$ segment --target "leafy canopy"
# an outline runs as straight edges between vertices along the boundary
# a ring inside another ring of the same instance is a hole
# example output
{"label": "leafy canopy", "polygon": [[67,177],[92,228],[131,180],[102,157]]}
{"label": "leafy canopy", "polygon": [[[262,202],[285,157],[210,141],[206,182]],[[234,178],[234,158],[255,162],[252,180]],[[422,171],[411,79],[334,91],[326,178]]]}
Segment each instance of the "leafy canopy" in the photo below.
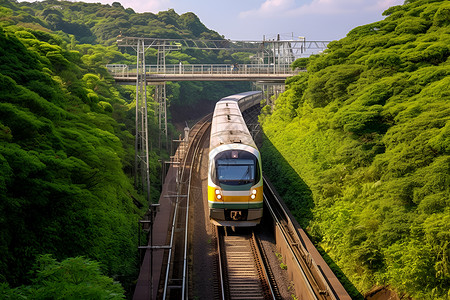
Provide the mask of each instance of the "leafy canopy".
{"label": "leafy canopy", "polygon": [[276,100],[274,108],[265,107],[260,119],[266,137],[262,150],[266,170],[277,183],[291,209],[318,245],[325,251],[357,289],[351,292],[355,298],[377,285],[389,285],[400,293],[406,293],[417,299],[447,299],[450,282],[450,221],[450,134],[450,66],[449,62],[450,48],[450,5],[448,1],[415,0],[387,9],[384,20],[355,28],[343,39],[330,43],[326,53],[298,60],[294,65],[307,67],[308,72],[287,80],[287,91]]}

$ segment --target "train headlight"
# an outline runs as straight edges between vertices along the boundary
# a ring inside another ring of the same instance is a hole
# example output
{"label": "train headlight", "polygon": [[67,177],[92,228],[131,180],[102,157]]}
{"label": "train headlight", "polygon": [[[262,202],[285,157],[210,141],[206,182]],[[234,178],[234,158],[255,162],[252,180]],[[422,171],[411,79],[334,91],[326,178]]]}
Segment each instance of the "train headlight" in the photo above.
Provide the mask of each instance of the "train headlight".
{"label": "train headlight", "polygon": [[218,189],[215,190],[216,198],[219,200],[223,199],[222,198],[221,191]]}
{"label": "train headlight", "polygon": [[253,188],[252,193],[250,197],[253,201],[256,197],[257,190],[255,188],[254,190]]}

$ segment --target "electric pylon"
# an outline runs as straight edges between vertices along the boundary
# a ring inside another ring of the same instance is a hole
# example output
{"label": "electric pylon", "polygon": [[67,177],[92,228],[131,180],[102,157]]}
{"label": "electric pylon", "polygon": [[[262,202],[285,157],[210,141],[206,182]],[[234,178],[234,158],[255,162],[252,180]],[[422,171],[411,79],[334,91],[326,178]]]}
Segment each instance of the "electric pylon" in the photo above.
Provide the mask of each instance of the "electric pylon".
{"label": "electric pylon", "polygon": [[136,123],[135,146],[135,186],[138,190],[140,189],[146,193],[148,202],[150,202],[150,186],[149,163],[149,150],[148,127],[147,94],[147,86],[145,64],[145,54],[146,48],[144,40],[138,40],[136,48],[137,56],[137,69],[136,92]]}

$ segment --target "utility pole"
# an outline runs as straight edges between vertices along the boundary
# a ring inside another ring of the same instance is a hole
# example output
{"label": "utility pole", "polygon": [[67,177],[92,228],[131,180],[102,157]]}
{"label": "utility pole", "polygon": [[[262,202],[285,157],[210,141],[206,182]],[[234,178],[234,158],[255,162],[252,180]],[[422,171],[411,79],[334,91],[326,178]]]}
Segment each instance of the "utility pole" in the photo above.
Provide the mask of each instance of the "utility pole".
{"label": "utility pole", "polygon": [[[135,49],[137,53],[136,101],[136,123],[135,146],[135,186],[138,190],[140,186],[142,190],[146,195],[150,205],[150,187],[149,164],[149,150],[148,127],[147,95],[147,85],[145,67],[145,54],[146,48],[144,40],[138,40]],[[141,182],[138,181],[140,177]]]}
{"label": "utility pole", "polygon": [[[168,41],[164,40],[157,40],[142,38],[128,38],[119,36],[118,43],[118,47],[131,47],[136,51],[137,55],[136,93],[136,125],[135,148],[135,187],[147,194],[147,199],[150,204],[150,188],[149,165],[149,151],[148,126],[147,103],[147,85],[146,74],[145,53],[148,48],[152,47],[158,49],[158,71],[164,71],[166,67],[165,64],[165,56],[167,51],[180,49],[180,45],[170,45]],[[166,85],[165,82],[161,85],[155,84],[155,100],[159,105],[158,109],[159,113],[159,146],[161,149],[161,134],[165,139],[165,145],[167,145],[167,122]]]}
{"label": "utility pole", "polygon": [[[167,107],[166,88],[166,82],[155,86],[155,100],[159,105],[159,148],[161,148],[161,136],[163,136],[165,140],[164,139],[164,144],[167,148],[167,140],[168,136],[167,127],[167,110],[166,112]],[[158,46],[157,61],[157,71],[160,72],[165,73],[165,69],[166,65],[165,62],[166,50],[166,46],[163,42],[163,45]]]}
{"label": "utility pole", "polygon": [[[148,157],[148,135],[147,102],[146,96],[147,88],[145,62],[145,51],[149,48],[157,48],[157,73],[165,74],[166,68],[165,55],[172,50],[189,49],[214,50],[247,51],[258,52],[253,57],[256,69],[267,64],[273,73],[290,66],[294,60],[308,49],[325,49],[329,41],[308,41],[303,37],[294,40],[292,33],[292,40],[282,40],[280,35],[271,40],[264,36],[263,41],[202,40],[146,38],[138,37],[119,37],[117,41],[119,47],[132,47],[137,53],[136,105],[136,143],[135,148],[136,152],[135,165],[135,187],[142,186],[143,190],[147,192],[147,197],[150,201],[150,187]],[[148,84],[155,85],[155,100],[158,104],[159,136],[159,149],[164,145],[168,146],[166,83],[152,82]],[[276,83],[268,81],[258,82],[267,93],[268,104],[271,96],[283,91],[284,85],[273,86]],[[127,66],[121,66],[122,73],[124,73]],[[161,141],[164,136],[165,142]]]}

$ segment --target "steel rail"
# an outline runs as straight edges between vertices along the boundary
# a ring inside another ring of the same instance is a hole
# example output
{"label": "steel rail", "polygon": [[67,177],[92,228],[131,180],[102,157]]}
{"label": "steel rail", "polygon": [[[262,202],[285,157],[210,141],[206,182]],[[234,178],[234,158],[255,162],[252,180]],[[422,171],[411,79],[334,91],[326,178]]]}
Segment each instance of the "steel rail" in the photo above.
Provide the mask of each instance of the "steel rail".
{"label": "steel rail", "polygon": [[[251,234],[229,236],[228,241],[225,237],[224,232],[219,231],[219,226],[215,226],[217,241],[219,275],[221,291],[221,300],[233,299],[237,299],[232,295],[239,291],[243,294],[246,289],[248,293],[254,293],[247,295],[241,295],[244,299],[246,296],[250,299],[277,299],[274,289],[268,275],[267,268],[267,264],[262,257],[260,246],[256,239],[256,235],[252,229]],[[238,271],[234,270],[236,267],[236,262],[232,262],[240,257],[245,256],[243,253],[247,253],[241,248],[237,253],[229,249],[235,247],[248,247],[248,255],[253,258],[255,276],[247,273],[247,280],[249,280],[250,277],[258,281],[251,283],[251,281],[242,281],[240,285],[236,286],[236,278],[232,276],[239,278],[239,272],[244,273],[249,272],[248,267],[243,267]],[[242,290],[241,284],[249,284]],[[232,237],[244,238],[244,240],[234,239]],[[258,289],[261,294],[254,294]],[[226,288],[225,280],[228,283]],[[251,292],[251,288],[256,289]]]}
{"label": "steel rail", "polygon": [[[185,238],[184,236],[185,242],[184,248],[183,267],[183,271],[182,292],[182,300],[186,299],[184,298],[186,293],[186,298],[188,297],[188,292],[189,291],[185,290],[186,285],[187,271],[187,256],[188,234],[188,230],[189,220],[188,222],[189,214],[190,192],[192,173],[192,164],[190,169],[189,176],[189,180],[187,196],[186,210],[185,225]],[[194,156],[195,158],[195,153]]]}
{"label": "steel rail", "polygon": [[189,180],[187,196],[186,212],[185,227],[185,239],[183,263],[183,272],[182,295],[182,300],[186,297],[188,300],[188,289],[186,289],[187,269],[187,254],[188,238],[189,214],[190,196],[191,182],[194,159],[198,154],[200,148],[201,142],[204,136],[205,132],[200,132],[207,126],[208,122],[204,122],[196,134],[197,136],[200,135],[195,146],[190,169],[189,176]]}
{"label": "steel rail", "polygon": [[218,226],[214,226],[215,228],[215,232],[217,243],[216,242],[218,253],[218,261],[219,275],[220,281],[221,295],[221,299],[224,300],[225,300],[225,289],[223,273],[222,262],[222,258],[220,248],[220,236],[218,228]]}
{"label": "steel rail", "polygon": [[167,296],[167,291],[169,279],[170,265],[171,259],[172,261],[173,243],[175,232],[175,228],[177,220],[178,209],[179,205],[179,197],[181,190],[181,183],[186,165],[186,161],[187,153],[185,153],[185,156],[183,160],[183,166],[181,170],[181,174],[178,173],[177,176],[176,181],[178,186],[177,197],[172,224],[171,232],[170,247],[167,262],[166,274],[165,278],[163,295],[163,299],[165,300]]}
{"label": "steel rail", "polygon": [[318,299],[311,285],[310,281],[306,275],[299,261],[292,248],[292,247],[287,238],[287,234],[283,226],[281,226],[281,222],[276,215],[276,214],[273,209],[268,202],[269,202],[264,194],[264,199],[266,202],[268,208],[271,213],[273,218],[274,218],[276,226],[279,228],[282,233],[283,238],[291,253],[296,259],[297,268],[300,269],[303,278],[306,283],[307,281],[307,286],[308,290],[315,300],[319,300]]}
{"label": "steel rail", "polygon": [[[192,166],[194,162],[195,153],[198,148],[199,143],[194,147],[193,146],[195,141],[201,140],[203,133],[201,131],[207,123],[207,116],[198,123],[204,122],[200,125],[200,127],[195,133],[193,138],[183,159],[183,163],[181,171],[181,174],[177,175],[177,184],[180,184],[178,188],[177,199],[174,211],[174,214],[172,223],[170,243],[169,247],[170,247],[167,260],[167,265],[164,286],[163,295],[163,299],[165,300],[167,296],[168,282],[169,284],[170,263],[172,259],[175,232],[175,228],[177,221],[179,207],[181,188],[181,183],[185,175],[186,165],[191,164],[189,175],[187,182],[188,189],[186,197],[186,212],[185,223],[184,246],[183,261],[184,259],[183,268],[182,290],[183,300],[185,295],[187,272],[187,245],[188,241],[187,237],[188,231],[189,203],[189,197],[192,173]],[[188,159],[189,154],[192,152],[192,148],[194,148],[194,152],[192,157],[190,161]]]}
{"label": "steel rail", "polygon": [[[189,181],[188,188],[187,197],[185,223],[185,233],[184,242],[185,240],[184,249],[183,264],[183,268],[182,295],[182,299],[184,300],[188,293],[185,291],[187,272],[187,256],[188,234],[188,229],[189,221],[188,223],[189,214],[190,192],[192,173],[192,169],[193,162],[192,162],[189,174],[189,176],[188,183]],[[194,156],[195,158],[195,153]]]}
{"label": "steel rail", "polygon": [[[286,212],[283,206],[271,187],[264,178],[265,185],[270,191],[277,204],[284,216],[286,224],[281,221],[267,199],[265,194],[264,199],[268,208],[276,222],[275,223],[281,231],[284,240],[296,262],[297,266],[300,270],[304,279],[308,284],[308,290],[315,298],[313,299],[331,299],[335,300],[339,299],[335,295],[334,289],[330,286],[317,265],[310,256],[308,252],[302,243],[296,244],[298,253],[294,250],[291,240],[296,241],[292,233],[289,233],[288,227],[291,226],[296,235],[300,236],[296,228],[289,223],[290,217]],[[323,290],[320,290],[320,286],[319,281],[326,289],[326,293],[323,293]],[[312,272],[311,268],[315,269],[315,272],[319,278],[317,278]],[[304,269],[303,265],[309,266],[306,273]],[[317,296],[320,295],[320,298]]]}
{"label": "steel rail", "polygon": [[[179,196],[177,193],[177,198],[175,207],[171,230],[171,237],[169,247],[169,252],[167,262],[165,281],[163,295],[163,299],[165,300],[166,299],[168,283],[168,280],[170,268],[170,262],[172,258],[173,244],[175,232],[176,218],[177,218],[179,202]],[[177,176],[177,185],[179,180]]]}
{"label": "steel rail", "polygon": [[276,295],[274,289],[270,280],[269,273],[268,273],[266,264],[264,260],[264,256],[262,255],[262,251],[264,251],[262,247],[258,241],[258,239],[253,230],[252,233],[252,240],[254,244],[256,254],[258,258],[261,263],[262,272],[268,287],[270,291],[270,295],[271,295],[273,300],[277,300]]}

